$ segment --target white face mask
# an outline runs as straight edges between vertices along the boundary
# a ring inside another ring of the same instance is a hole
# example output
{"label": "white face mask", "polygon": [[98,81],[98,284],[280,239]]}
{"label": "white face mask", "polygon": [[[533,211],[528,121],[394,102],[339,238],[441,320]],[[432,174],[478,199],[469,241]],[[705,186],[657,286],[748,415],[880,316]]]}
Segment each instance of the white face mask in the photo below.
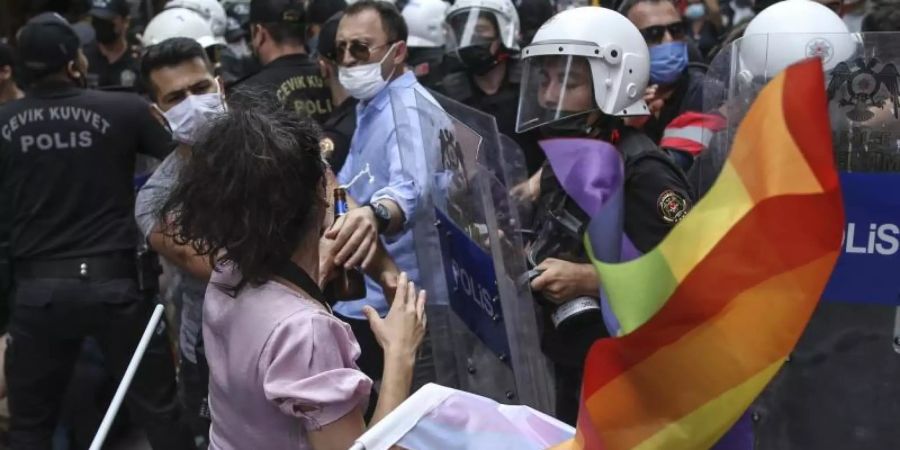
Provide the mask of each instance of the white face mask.
{"label": "white face mask", "polygon": [[382,75],[381,65],[391,53],[397,43],[394,43],[388,50],[383,58],[378,62],[350,67],[339,67],[339,80],[341,84],[347,91],[349,95],[363,101],[371,99],[381,91],[389,82]]}
{"label": "white face mask", "polygon": [[174,138],[177,142],[188,145],[194,145],[198,136],[204,127],[216,116],[227,112],[227,107],[223,100],[217,83],[217,92],[195,95],[189,95],[174,107],[162,113],[168,123]]}

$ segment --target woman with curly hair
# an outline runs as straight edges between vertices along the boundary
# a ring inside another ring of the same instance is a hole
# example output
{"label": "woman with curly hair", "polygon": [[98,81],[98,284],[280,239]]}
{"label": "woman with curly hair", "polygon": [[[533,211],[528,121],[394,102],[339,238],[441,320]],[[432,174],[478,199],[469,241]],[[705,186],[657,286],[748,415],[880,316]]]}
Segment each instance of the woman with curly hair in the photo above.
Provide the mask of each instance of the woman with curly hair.
{"label": "woman with curly hair", "polygon": [[[190,244],[216,268],[206,292],[203,316],[203,334],[210,371],[209,393],[212,418],[210,449],[347,449],[365,429],[363,415],[372,383],[355,365],[360,349],[348,325],[334,318],[320,288],[319,257],[321,233],[326,222],[326,167],[319,150],[320,132],[314,123],[282,110],[265,110],[258,105],[232,110],[214,122],[198,142],[160,214],[176,229],[175,241]],[[408,396],[416,351],[425,332],[424,295],[402,274],[390,312],[383,320],[372,309],[366,310],[372,329],[385,354],[383,382],[372,422],[380,420]]]}

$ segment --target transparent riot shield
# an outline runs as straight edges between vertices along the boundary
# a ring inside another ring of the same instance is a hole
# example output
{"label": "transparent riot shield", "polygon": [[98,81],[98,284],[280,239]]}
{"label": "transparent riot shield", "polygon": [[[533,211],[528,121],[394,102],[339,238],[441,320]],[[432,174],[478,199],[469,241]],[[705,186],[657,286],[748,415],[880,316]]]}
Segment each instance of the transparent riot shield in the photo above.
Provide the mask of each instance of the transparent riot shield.
{"label": "transparent riot shield", "polygon": [[[900,293],[900,204],[896,194],[900,189],[900,33],[836,34],[778,34],[744,37],[722,51],[712,63],[707,76],[706,108],[727,116],[728,128],[715,137],[706,157],[712,161],[724,161],[741,118],[763,86],[790,62],[817,55],[823,62],[834,152],[839,169],[847,223],[840,257],[821,301],[790,359],[751,409],[757,449],[900,449],[900,428],[895,425],[900,412]],[[705,178],[715,177],[715,169],[706,169]]]}
{"label": "transparent riot shield", "polygon": [[[494,118],[444,97],[417,93],[413,104],[396,94],[392,100],[399,142],[411,148],[401,148],[404,171],[412,173],[419,189],[413,232],[421,282],[428,291],[429,341],[436,382],[488,397],[500,402],[524,404],[546,412],[552,411],[554,395],[550,366],[540,349],[537,308],[531,296],[527,279],[518,208],[510,195],[511,187],[526,180],[524,159],[517,146],[501,143]],[[417,134],[415,139],[399,138],[404,129]]]}

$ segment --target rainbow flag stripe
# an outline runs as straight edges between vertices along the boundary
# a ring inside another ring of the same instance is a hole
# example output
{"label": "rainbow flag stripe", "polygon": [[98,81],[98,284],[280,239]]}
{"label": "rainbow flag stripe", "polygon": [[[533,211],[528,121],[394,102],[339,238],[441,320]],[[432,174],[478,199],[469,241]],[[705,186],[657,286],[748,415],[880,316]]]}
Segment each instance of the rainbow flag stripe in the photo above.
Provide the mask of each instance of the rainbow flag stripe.
{"label": "rainbow flag stripe", "polygon": [[618,264],[594,262],[625,336],[597,341],[588,355],[576,438],[556,448],[693,450],[712,447],[746,410],[779,369],[797,341],[816,306],[839,254],[844,218],[837,173],[834,165],[821,62],[811,59],[788,68],[764,88],[741,123],[723,171],[709,192],[657,248],[634,261]]}

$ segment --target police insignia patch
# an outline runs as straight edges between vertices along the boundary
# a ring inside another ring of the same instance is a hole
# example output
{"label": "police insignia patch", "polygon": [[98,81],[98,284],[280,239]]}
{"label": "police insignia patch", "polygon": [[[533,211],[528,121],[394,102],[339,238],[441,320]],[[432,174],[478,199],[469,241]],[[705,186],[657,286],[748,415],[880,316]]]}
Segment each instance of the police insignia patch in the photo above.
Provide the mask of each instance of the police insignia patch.
{"label": "police insignia patch", "polygon": [[121,86],[127,87],[131,87],[135,86],[136,76],[135,72],[126,69],[121,72],[120,77],[120,82]]}
{"label": "police insignia patch", "polygon": [[320,150],[324,153],[329,153],[334,151],[334,145],[333,141],[329,138],[325,137],[320,140]]}
{"label": "police insignia patch", "polygon": [[679,222],[686,215],[690,208],[689,200],[672,190],[665,190],[659,197],[657,203],[659,211],[664,221],[671,224]]}

